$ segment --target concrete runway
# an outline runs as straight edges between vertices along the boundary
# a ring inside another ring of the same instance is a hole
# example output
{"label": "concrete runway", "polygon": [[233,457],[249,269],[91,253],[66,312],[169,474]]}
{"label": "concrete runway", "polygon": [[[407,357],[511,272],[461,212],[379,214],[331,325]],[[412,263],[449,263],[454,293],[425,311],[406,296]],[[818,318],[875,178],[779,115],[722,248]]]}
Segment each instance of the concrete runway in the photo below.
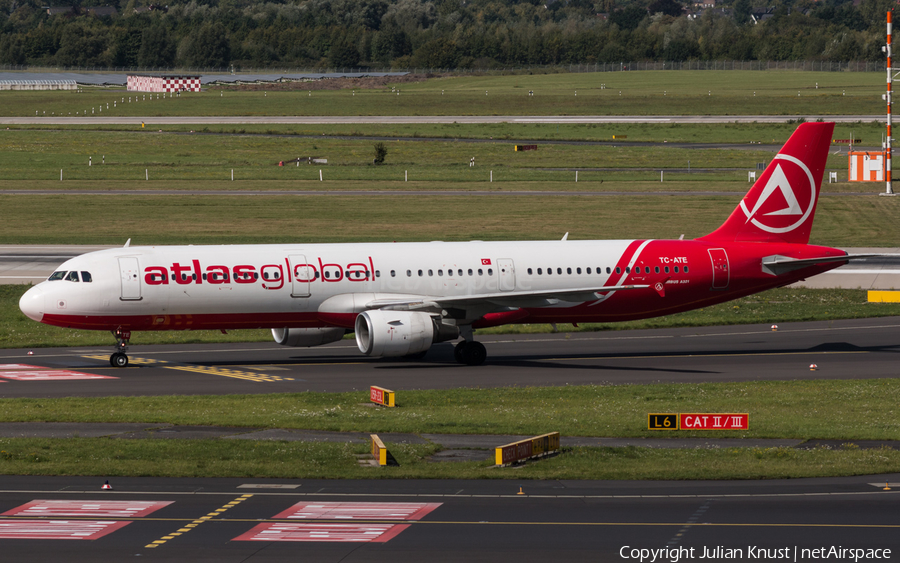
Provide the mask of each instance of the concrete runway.
{"label": "concrete runway", "polygon": [[451,562],[462,561],[640,561],[641,550],[669,550],[655,561],[724,561],[726,549],[746,560],[815,561],[827,559],[813,556],[809,549],[852,548],[871,554],[857,561],[896,560],[900,544],[900,528],[896,508],[900,493],[900,475],[737,482],[435,481],[383,480],[358,481],[111,478],[112,491],[99,491],[104,479],[89,477],[4,477],[0,498],[0,542],[6,562],[66,560],[72,562],[139,560],[248,563],[278,561],[354,562],[407,561]]}
{"label": "concrete runway", "polygon": [[[480,366],[462,366],[453,360],[452,343],[436,344],[422,361],[367,358],[357,351],[355,343],[347,340],[311,349],[281,347],[274,343],[158,346],[132,346],[129,352],[132,364],[127,368],[110,368],[108,361],[113,346],[92,348],[36,349],[28,356],[26,350],[0,350],[0,364],[23,364],[92,375],[88,380],[67,376],[52,380],[24,376],[0,377],[0,397],[134,396],[167,393],[184,395],[301,392],[367,391],[374,384],[401,392],[405,389],[445,389],[467,387],[540,386],[814,379],[892,378],[897,376],[899,317],[781,324],[775,333],[769,324],[721,327],[644,330],[590,333],[478,336],[488,350],[487,362]],[[817,364],[818,371],[810,371],[809,364]],[[140,343],[140,332],[131,342]]]}
{"label": "concrete runway", "polygon": [[448,124],[536,123],[561,124],[657,123],[661,124],[678,123],[682,124],[727,123],[783,123],[803,118],[809,121],[821,120],[840,123],[851,122],[881,122],[886,120],[885,114],[873,115],[784,115],[778,116],[762,115],[632,116],[387,116],[143,116],[125,117],[121,116],[103,117],[98,116],[70,117],[55,116],[31,117],[0,117],[0,125],[119,125],[132,124],[136,125],[209,124],[289,124],[306,125],[329,124]]}

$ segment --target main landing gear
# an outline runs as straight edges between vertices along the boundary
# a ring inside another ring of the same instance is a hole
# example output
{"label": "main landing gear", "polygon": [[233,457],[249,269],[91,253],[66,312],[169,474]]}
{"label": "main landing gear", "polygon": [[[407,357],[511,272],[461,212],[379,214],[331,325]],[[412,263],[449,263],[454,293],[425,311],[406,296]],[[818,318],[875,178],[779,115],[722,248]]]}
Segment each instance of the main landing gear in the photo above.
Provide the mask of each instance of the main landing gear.
{"label": "main landing gear", "polygon": [[471,341],[463,340],[457,344],[454,350],[454,356],[457,362],[463,364],[473,366],[482,364],[486,359],[487,354],[485,346],[479,342],[473,340]]}
{"label": "main landing gear", "polygon": [[110,365],[113,367],[123,368],[128,366],[129,360],[127,354],[126,354],[131,334],[131,332],[120,328],[112,332],[116,339],[116,352],[110,356]]}

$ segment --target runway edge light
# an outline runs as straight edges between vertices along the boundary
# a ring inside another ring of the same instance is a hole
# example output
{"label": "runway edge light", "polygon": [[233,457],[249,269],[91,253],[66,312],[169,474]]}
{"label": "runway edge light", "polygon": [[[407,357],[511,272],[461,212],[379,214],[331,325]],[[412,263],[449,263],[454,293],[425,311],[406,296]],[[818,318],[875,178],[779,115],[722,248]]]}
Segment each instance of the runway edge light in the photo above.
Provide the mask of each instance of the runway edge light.
{"label": "runway edge light", "polygon": [[101,490],[113,490],[111,484],[110,486],[109,480],[106,480],[104,484],[101,486]]}

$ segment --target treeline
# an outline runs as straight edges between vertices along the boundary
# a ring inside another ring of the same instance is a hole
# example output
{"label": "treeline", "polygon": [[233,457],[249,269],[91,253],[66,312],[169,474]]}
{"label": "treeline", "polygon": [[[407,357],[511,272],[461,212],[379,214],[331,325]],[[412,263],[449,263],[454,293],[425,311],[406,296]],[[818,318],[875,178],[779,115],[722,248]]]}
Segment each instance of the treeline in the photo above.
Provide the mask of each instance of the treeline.
{"label": "treeline", "polygon": [[627,5],[615,0],[301,0],[282,2],[252,2],[248,0],[195,0],[163,6],[112,0],[115,14],[98,16],[84,0],[63,0],[74,8],[67,13],[50,15],[38,0],[0,0],[0,64],[73,67],[190,68],[348,68],[352,67],[435,68],[472,68],[658,60],[825,60],[829,61],[884,60],[885,12],[896,4],[895,0],[863,0],[856,7],[851,0],[730,0],[698,13],[674,0],[633,1]]}

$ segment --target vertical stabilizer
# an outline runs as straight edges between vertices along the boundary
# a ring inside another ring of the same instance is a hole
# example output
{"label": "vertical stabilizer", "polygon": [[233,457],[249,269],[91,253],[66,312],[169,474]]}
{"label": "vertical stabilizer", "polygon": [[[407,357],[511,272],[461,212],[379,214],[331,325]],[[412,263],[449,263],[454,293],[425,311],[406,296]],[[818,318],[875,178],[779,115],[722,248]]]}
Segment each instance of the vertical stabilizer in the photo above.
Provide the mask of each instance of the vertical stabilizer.
{"label": "vertical stabilizer", "polygon": [[834,123],[804,123],[798,127],[724,224],[715,231],[699,240],[719,243],[738,242],[778,242],[808,244],[833,131]]}

